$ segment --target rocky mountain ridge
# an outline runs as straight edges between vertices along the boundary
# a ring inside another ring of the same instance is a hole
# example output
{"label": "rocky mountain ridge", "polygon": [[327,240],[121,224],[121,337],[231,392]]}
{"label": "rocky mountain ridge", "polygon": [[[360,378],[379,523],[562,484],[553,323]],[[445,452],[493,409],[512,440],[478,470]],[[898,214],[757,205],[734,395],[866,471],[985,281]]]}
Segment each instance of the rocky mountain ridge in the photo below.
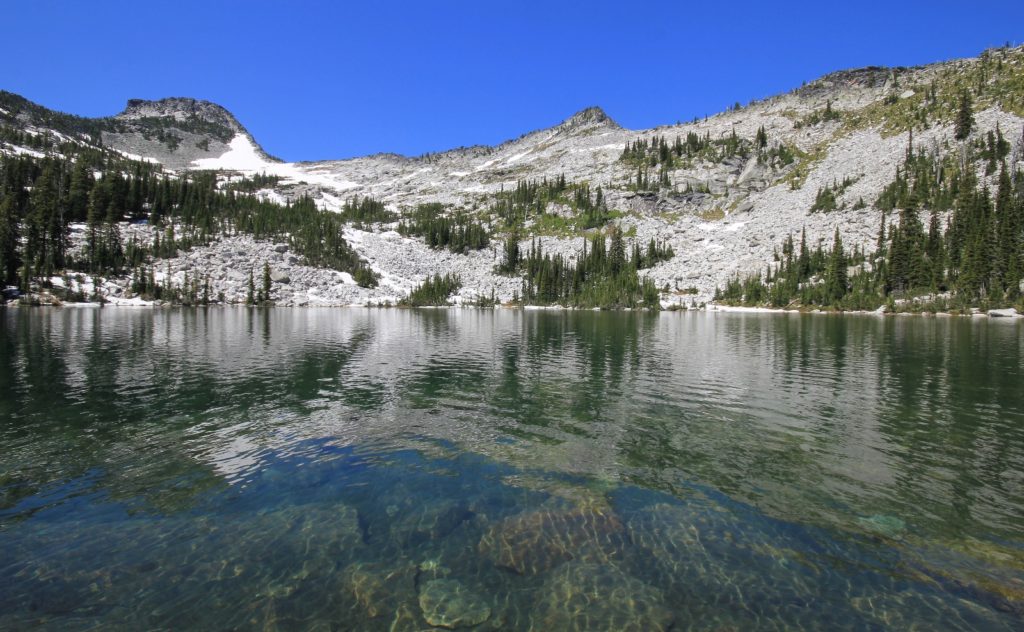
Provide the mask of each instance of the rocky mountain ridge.
{"label": "rocky mountain ridge", "polygon": [[255,147],[261,158],[270,162],[276,161],[260,147],[249,133],[228,110],[221,106],[205,100],[183,97],[173,97],[156,100],[129,99],[124,110],[114,116],[94,118],[81,117],[51,110],[8,92],[0,92],[0,122],[33,132],[54,134],[63,139],[111,148],[129,157],[160,163],[169,169],[178,170],[193,168],[196,160],[219,157],[229,150],[231,141],[238,135],[246,137]]}
{"label": "rocky mountain ridge", "polygon": [[[1011,142],[1010,165],[1022,166],[1024,48],[989,51],[980,57],[912,68],[865,68],[831,73],[796,90],[690,122],[644,130],[624,130],[599,108],[587,108],[553,127],[535,131],[493,147],[477,146],[414,157],[386,154],[319,162],[285,163],[271,159],[234,117],[220,106],[192,99],[132,100],[123,113],[109,119],[119,131],[102,130],[102,141],[121,151],[160,162],[169,170],[217,169],[226,182],[254,173],[277,177],[277,183],[256,193],[270,200],[286,201],[309,195],[327,210],[339,211],[351,196],[373,196],[398,214],[424,203],[441,203],[451,212],[476,216],[500,236],[503,227],[491,209],[497,197],[524,181],[565,180],[601,189],[614,222],[633,240],[645,245],[651,239],[670,244],[676,256],[643,272],[664,289],[665,303],[699,304],[708,301],[716,288],[735,275],[763,269],[772,263],[784,236],[806,230],[810,243],[828,242],[838,226],[846,243],[872,250],[881,215],[873,203],[891,180],[911,141],[938,155],[956,154],[962,143],[953,137],[953,103],[964,86],[979,86],[973,140],[997,129]],[[353,225],[346,236],[383,280],[374,291],[339,292],[336,299],[325,300],[322,289],[293,284],[279,293],[286,303],[333,304],[395,300],[430,274],[458,271],[463,280],[462,300],[494,292],[502,300],[510,300],[516,285],[493,271],[500,257],[497,245],[482,253],[456,255],[428,248],[422,240],[398,235],[393,224]],[[523,248],[536,239],[547,251],[573,258],[592,229],[580,228],[572,201],[556,201],[524,225]],[[627,158],[624,148],[633,143],[655,144],[661,139],[668,143],[694,142],[702,148],[668,166],[660,160]],[[834,212],[811,212],[817,192],[843,183]],[[194,257],[173,261],[172,274],[203,274]],[[642,177],[665,178],[662,187],[638,186]],[[0,99],[0,116],[11,120],[7,100]],[[225,281],[228,294],[238,290]],[[239,265],[262,265],[247,259]]]}

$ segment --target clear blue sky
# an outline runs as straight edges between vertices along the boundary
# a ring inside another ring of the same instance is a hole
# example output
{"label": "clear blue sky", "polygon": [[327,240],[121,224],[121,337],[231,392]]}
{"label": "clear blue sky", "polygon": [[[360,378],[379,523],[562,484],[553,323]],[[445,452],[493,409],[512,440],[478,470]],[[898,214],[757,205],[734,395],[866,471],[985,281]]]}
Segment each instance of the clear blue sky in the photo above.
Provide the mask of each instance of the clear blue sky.
{"label": "clear blue sky", "polygon": [[731,104],[783,92],[833,70],[870,65],[912,65],[977,54],[982,49],[1024,39],[1024,1],[753,2],[549,2],[515,1],[436,2],[202,1],[96,2],[28,0],[5,3],[0,41],[0,86],[49,107],[90,117],[115,114],[133,97],[193,96],[217,102],[231,110],[269,152],[289,160],[337,158],[384,152],[416,154],[470,144],[493,144],[560,121],[588,105],[599,105],[626,128],[644,128],[717,112]]}

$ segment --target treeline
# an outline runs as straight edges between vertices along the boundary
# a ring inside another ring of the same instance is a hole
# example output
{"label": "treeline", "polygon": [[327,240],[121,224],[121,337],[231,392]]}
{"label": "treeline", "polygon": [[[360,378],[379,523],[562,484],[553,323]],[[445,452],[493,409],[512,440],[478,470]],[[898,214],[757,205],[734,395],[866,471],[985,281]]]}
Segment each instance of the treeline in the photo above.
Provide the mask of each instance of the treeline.
{"label": "treeline", "polygon": [[996,130],[963,145],[964,155],[940,158],[934,153],[921,148],[915,150],[912,131],[903,163],[897,168],[894,180],[885,187],[875,203],[878,208],[888,212],[914,203],[923,208],[944,212],[953,208],[965,179],[963,165],[971,165],[984,160],[986,175],[994,175],[1010,152],[1010,144],[1003,136],[998,124]]}
{"label": "treeline", "polygon": [[22,117],[26,117],[34,123],[37,127],[55,130],[70,136],[82,135],[88,137],[95,143],[99,143],[103,132],[107,127],[107,122],[111,119],[98,119],[86,118],[51,110],[33,103],[19,95],[5,91],[0,90],[0,120],[7,121],[14,125],[20,125]]}
{"label": "treeline", "polygon": [[[191,276],[186,272],[180,285],[174,283],[169,268],[159,283],[155,277],[155,266],[140,266],[132,271],[129,287],[132,293],[146,300],[158,300],[187,306],[200,305],[207,305],[224,302],[224,295],[212,296],[210,277],[205,275],[202,279],[195,275]],[[247,304],[256,304],[254,282],[250,270],[249,286]],[[266,295],[269,301],[269,288],[266,288]],[[269,277],[266,282],[269,286]]]}
{"label": "treeline", "polygon": [[573,221],[580,229],[588,229],[602,227],[611,218],[601,186],[591,189],[589,183],[568,182],[562,173],[561,175],[548,181],[546,177],[540,180],[519,180],[513,190],[499,192],[490,208],[490,213],[501,220],[505,227],[510,230],[518,230],[525,226],[527,221],[544,216],[549,205],[553,203],[561,204],[572,208],[575,213]]}
{"label": "treeline", "polygon": [[765,273],[733,278],[722,288],[716,289],[715,301],[731,304],[758,305],[785,307],[797,304],[840,307],[844,309],[870,309],[878,306],[869,300],[864,303],[866,289],[859,285],[861,278],[857,278],[856,292],[851,295],[853,287],[848,276],[848,266],[864,263],[864,254],[858,248],[849,252],[844,249],[838,228],[833,239],[832,248],[826,251],[820,242],[814,249],[809,248],[806,239],[806,233],[802,231],[799,246],[795,245],[791,234],[783,243],[781,255],[775,254],[777,265],[768,267]]}
{"label": "treeline", "polygon": [[[603,234],[594,235],[574,262],[559,254],[553,255],[544,253],[540,244],[535,239],[525,256],[519,259],[515,267],[508,260],[502,265],[504,269],[514,268],[524,273],[521,297],[515,299],[527,305],[559,305],[583,308],[637,308],[660,309],[659,291],[650,279],[640,279],[637,270],[644,265],[644,258],[638,255],[638,248],[630,258],[621,230],[614,226],[607,241]],[[510,247],[506,245],[506,258],[510,252]],[[519,250],[517,246],[513,249],[517,257]]]}
{"label": "treeline", "polygon": [[[626,184],[629,189],[642,192],[649,191],[654,192],[673,187],[670,173],[674,170],[692,167],[695,160],[719,162],[735,157],[746,159],[755,154],[760,163],[782,167],[792,164],[796,158],[794,151],[783,143],[770,144],[763,125],[757,131],[753,139],[740,138],[734,130],[723,138],[712,139],[709,132],[702,135],[692,131],[687,133],[685,137],[678,136],[671,142],[664,136],[655,136],[650,139],[641,138],[626,144],[620,158],[622,162],[635,167],[636,171]],[[687,185],[687,193],[691,190]]]}
{"label": "treeline", "polygon": [[52,150],[59,147],[58,141],[48,132],[33,134],[8,125],[0,125],[0,143],[7,143],[11,145],[28,148],[42,152]]}
{"label": "treeline", "polygon": [[385,204],[369,196],[360,197],[356,196],[345,201],[340,214],[345,221],[354,223],[358,227],[363,227],[369,224],[393,222],[398,218],[397,214],[387,210]]}
{"label": "treeline", "polygon": [[[883,210],[874,254],[867,258],[860,250],[844,251],[838,229],[828,254],[820,246],[810,251],[803,237],[797,250],[789,237],[776,261],[763,273],[731,281],[716,293],[716,300],[739,304],[782,306],[799,304],[835,307],[841,309],[874,309],[884,304],[894,309],[898,300],[923,296],[950,296],[933,301],[935,309],[1005,306],[1021,301],[1021,281],[1024,276],[1024,175],[1003,165],[996,179],[994,199],[987,183],[979,182],[971,162],[961,169],[954,164],[943,165],[910,150],[894,182],[883,191],[878,204]],[[920,219],[921,200],[931,207],[927,227]],[[898,207],[898,220],[889,220],[888,212]],[[949,208],[948,216],[943,222],[942,211]]]}
{"label": "treeline", "polygon": [[648,167],[641,165],[637,167],[635,178],[631,180],[626,184],[628,189],[640,192],[655,192],[663,188],[672,189],[672,183],[669,174],[669,167],[661,164],[655,177],[652,176]]}
{"label": "treeline", "polygon": [[549,181],[546,176],[541,180],[519,180],[513,190],[505,192],[503,188],[490,210],[498,216],[509,226],[522,224],[531,216],[544,213],[548,204],[561,198],[563,193],[568,190],[569,186],[563,173]]}
{"label": "treeline", "polygon": [[448,274],[442,275],[436,273],[433,277],[429,277],[421,284],[412,290],[408,296],[400,301],[398,305],[413,307],[447,305],[451,295],[461,288],[461,279],[456,275]]}
{"label": "treeline", "polygon": [[241,192],[252,193],[263,189],[272,188],[279,184],[282,178],[276,175],[269,175],[265,173],[261,173],[228,182],[223,185],[224,190],[232,190]]}
{"label": "treeline", "polygon": [[[810,212],[830,212],[843,209],[843,205],[838,202],[839,197],[851,186],[856,183],[858,178],[852,178],[848,176],[841,181],[835,181],[831,184],[818,189],[815,200],[810,209]],[[861,198],[855,205],[855,209],[863,208],[866,205]]]}
{"label": "treeline", "polygon": [[454,253],[463,253],[484,248],[490,244],[490,233],[484,225],[463,213],[447,215],[443,204],[439,203],[418,204],[413,211],[402,218],[396,230],[404,236],[421,236],[431,248],[447,248]]}
{"label": "treeline", "polygon": [[636,269],[642,269],[650,268],[662,261],[666,261],[674,257],[674,250],[664,241],[659,242],[652,237],[648,243],[646,250],[642,250],[638,242],[634,242],[633,255],[631,261],[635,262]]}
{"label": "treeline", "polygon": [[[343,238],[344,219],[333,213],[322,211],[308,196],[284,205],[257,199],[250,195],[218,189],[215,172],[196,172],[173,179],[161,173],[158,166],[141,162],[99,158],[94,150],[86,150],[73,157],[0,156],[0,281],[28,290],[35,280],[48,287],[49,278],[63,270],[74,269],[95,274],[121,275],[155,258],[172,256],[195,245],[206,244],[221,236],[244,233],[260,239],[285,241],[312,265],[350,272],[360,285],[375,286],[377,278]],[[146,220],[156,233],[152,244],[124,243],[121,234],[122,222]],[[70,224],[85,223],[86,243],[82,252],[70,252]]]}
{"label": "treeline", "polygon": [[733,156],[748,157],[755,148],[763,148],[767,146],[767,138],[762,127],[757,138],[753,141],[739,137],[734,130],[724,138],[712,139],[709,131],[703,136],[691,131],[685,137],[677,136],[671,143],[666,137],[659,135],[649,139],[641,138],[626,144],[620,158],[622,162],[639,167],[661,167],[666,171],[690,166],[692,159],[699,158],[717,162]]}

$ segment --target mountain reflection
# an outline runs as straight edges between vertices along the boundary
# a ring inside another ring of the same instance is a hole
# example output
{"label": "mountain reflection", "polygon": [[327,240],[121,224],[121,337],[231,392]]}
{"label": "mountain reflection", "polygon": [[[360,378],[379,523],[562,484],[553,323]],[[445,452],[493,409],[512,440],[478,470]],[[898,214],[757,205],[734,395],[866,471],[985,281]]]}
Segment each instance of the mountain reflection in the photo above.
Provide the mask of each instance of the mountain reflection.
{"label": "mountain reflection", "polygon": [[265,466],[267,454],[288,453],[312,438],[340,446],[433,451],[446,444],[517,467],[629,483],[682,496],[697,482],[781,518],[849,527],[861,516],[890,515],[953,539],[1018,536],[1024,513],[1024,396],[1022,325],[962,319],[895,318],[741,314],[672,314],[459,310],[253,310],[11,309],[0,314],[0,439],[4,443],[1,505],[8,516],[32,510],[22,500],[65,485],[68,494],[102,493],[163,511],[180,511],[201,494],[252,479]]}

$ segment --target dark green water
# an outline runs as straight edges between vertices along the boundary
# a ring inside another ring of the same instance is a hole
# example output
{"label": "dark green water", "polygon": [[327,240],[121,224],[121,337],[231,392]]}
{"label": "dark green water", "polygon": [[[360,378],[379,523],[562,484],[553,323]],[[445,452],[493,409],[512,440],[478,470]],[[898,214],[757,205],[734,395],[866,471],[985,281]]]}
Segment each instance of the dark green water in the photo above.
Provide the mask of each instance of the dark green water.
{"label": "dark green water", "polygon": [[732,314],[630,314],[461,311],[211,309],[207,311],[85,308],[0,310],[0,629],[265,629],[420,630],[432,623],[492,630],[885,630],[1022,630],[1024,624],[1024,324],[992,320]]}

